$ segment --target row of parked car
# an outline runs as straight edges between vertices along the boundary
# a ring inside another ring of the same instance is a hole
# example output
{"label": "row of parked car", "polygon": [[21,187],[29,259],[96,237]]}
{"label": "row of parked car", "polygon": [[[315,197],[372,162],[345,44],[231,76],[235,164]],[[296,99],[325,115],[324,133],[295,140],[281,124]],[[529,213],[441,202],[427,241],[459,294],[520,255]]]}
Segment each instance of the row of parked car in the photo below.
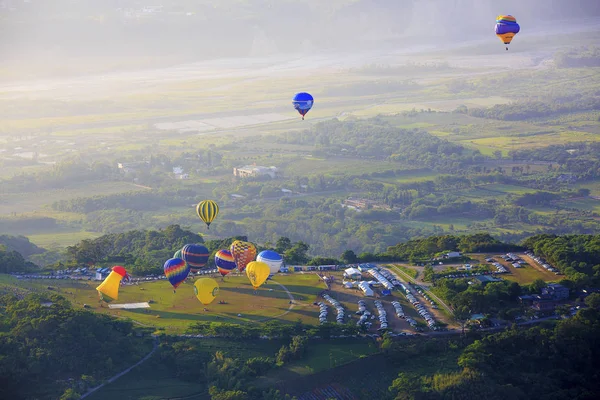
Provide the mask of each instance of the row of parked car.
{"label": "row of parked car", "polygon": [[438,307],[437,305],[422,288],[418,285],[412,284],[413,288],[431,304],[433,309],[438,309]]}
{"label": "row of parked car", "polygon": [[323,294],[323,296],[327,302],[329,302],[337,311],[337,315],[336,320],[338,324],[343,324],[344,322],[344,318],[345,314],[343,306],[338,301],[327,294]]}
{"label": "row of parked car", "polygon": [[382,302],[378,300],[374,302],[377,309],[380,323],[380,328],[377,330],[384,330],[388,328],[387,315]]}
{"label": "row of parked car", "polygon": [[358,303],[358,310],[356,313],[357,315],[361,315],[358,322],[357,321],[357,326],[360,326],[365,325],[368,329],[372,325],[368,320],[371,315],[371,314],[366,308],[366,302],[363,300],[359,300]]}
{"label": "row of parked car", "polygon": [[[427,323],[430,329],[437,330],[437,326],[435,320],[423,305],[417,300],[408,287],[401,285],[404,291],[408,301],[413,305],[419,314]],[[415,321],[415,325],[411,324],[412,327],[417,326]]]}
{"label": "row of parked car", "polygon": [[535,256],[532,252],[528,251],[524,253],[529,256],[537,263],[545,269],[550,272],[552,272],[556,274],[557,275],[561,275],[560,271],[549,264],[543,258]]}

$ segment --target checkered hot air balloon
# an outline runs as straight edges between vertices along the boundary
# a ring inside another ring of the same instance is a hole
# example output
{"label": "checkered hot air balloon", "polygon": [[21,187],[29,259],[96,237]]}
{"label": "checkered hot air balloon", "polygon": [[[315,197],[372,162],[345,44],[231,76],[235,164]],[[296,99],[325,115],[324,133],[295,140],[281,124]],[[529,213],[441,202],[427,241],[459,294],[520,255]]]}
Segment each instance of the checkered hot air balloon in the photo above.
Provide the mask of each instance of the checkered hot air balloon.
{"label": "checkered hot air balloon", "polygon": [[187,263],[183,260],[179,258],[171,258],[165,262],[164,267],[164,272],[167,278],[173,287],[174,291],[182,283],[183,283],[188,276],[190,272],[190,268]]}
{"label": "checkered hot air balloon", "polygon": [[236,269],[236,265],[235,260],[233,256],[229,250],[223,249],[216,252],[215,257],[215,263],[217,267],[220,274],[224,276],[228,274],[235,269]]}
{"label": "checkered hot air balloon", "polygon": [[249,262],[253,261],[256,256],[257,252],[255,246],[251,243],[243,241],[237,240],[231,244],[230,249],[229,249],[235,261],[237,267],[240,272],[243,272]]}
{"label": "checkered hot air balloon", "polygon": [[206,223],[208,229],[209,229],[211,222],[215,219],[219,212],[219,207],[215,201],[209,200],[200,201],[196,207],[196,212],[200,219]]}
{"label": "checkered hot air balloon", "polygon": [[181,250],[181,258],[189,265],[191,272],[195,273],[201,270],[206,264],[208,260],[209,256],[209,250],[205,246],[198,244],[186,244]]}

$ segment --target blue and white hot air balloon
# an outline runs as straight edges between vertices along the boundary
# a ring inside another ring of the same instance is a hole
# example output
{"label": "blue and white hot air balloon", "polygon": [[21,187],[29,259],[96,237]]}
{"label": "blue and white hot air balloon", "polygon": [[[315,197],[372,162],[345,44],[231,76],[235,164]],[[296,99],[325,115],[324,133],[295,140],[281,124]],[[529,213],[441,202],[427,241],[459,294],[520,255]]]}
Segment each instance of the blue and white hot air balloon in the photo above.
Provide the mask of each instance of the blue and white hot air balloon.
{"label": "blue and white hot air balloon", "polygon": [[256,259],[257,261],[265,263],[269,266],[270,270],[270,274],[272,275],[278,272],[282,266],[283,260],[282,256],[276,252],[272,250],[266,250],[259,253]]}
{"label": "blue and white hot air balloon", "polygon": [[294,97],[292,102],[294,107],[302,117],[304,121],[304,116],[308,113],[313,106],[314,102],[313,96],[308,93],[304,92],[299,92],[301,93],[296,93]]}

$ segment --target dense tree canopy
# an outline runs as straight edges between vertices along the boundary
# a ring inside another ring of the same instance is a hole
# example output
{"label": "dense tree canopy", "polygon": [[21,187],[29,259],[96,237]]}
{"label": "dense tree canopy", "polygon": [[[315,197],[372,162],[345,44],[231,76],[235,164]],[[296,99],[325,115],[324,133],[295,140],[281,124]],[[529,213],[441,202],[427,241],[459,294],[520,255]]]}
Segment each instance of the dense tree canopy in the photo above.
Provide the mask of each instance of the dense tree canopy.
{"label": "dense tree canopy", "polygon": [[[142,340],[135,336],[132,323],[82,310],[74,310],[69,301],[62,297],[54,294],[29,294],[21,298],[15,295],[3,295],[0,299],[0,321],[3,328],[0,334],[0,397],[8,399],[18,399],[33,398],[53,400],[58,398],[60,393],[81,380],[98,381],[139,360],[150,348],[149,344],[144,345]],[[75,379],[74,383],[69,383],[69,378]]]}

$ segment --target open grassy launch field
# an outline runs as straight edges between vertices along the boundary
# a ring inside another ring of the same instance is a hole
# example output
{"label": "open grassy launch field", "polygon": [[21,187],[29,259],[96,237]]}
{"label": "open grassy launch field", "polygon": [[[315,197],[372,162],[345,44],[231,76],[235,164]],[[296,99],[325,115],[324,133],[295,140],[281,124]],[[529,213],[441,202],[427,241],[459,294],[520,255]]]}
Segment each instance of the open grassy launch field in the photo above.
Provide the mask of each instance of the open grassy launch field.
{"label": "open grassy launch field", "polygon": [[[150,281],[121,287],[118,300],[111,304],[150,302],[151,309],[111,309],[99,302],[97,291],[98,281],[50,280],[19,280],[5,275],[3,283],[9,286],[32,290],[51,289],[71,300],[76,307],[82,307],[87,304],[90,310],[132,320],[140,324],[161,328],[172,333],[183,333],[193,322],[204,321],[227,322],[239,323],[275,320],[294,322],[299,319],[308,324],[318,324],[318,308],[312,304],[325,286],[316,274],[297,274],[280,275],[274,280],[268,281],[255,292],[245,275],[228,276],[223,280],[214,276],[221,289],[216,300],[208,306],[203,306],[194,295],[192,278],[180,286],[175,293],[167,280]],[[290,295],[295,301],[290,305]],[[218,304],[222,300],[226,304]]]}

